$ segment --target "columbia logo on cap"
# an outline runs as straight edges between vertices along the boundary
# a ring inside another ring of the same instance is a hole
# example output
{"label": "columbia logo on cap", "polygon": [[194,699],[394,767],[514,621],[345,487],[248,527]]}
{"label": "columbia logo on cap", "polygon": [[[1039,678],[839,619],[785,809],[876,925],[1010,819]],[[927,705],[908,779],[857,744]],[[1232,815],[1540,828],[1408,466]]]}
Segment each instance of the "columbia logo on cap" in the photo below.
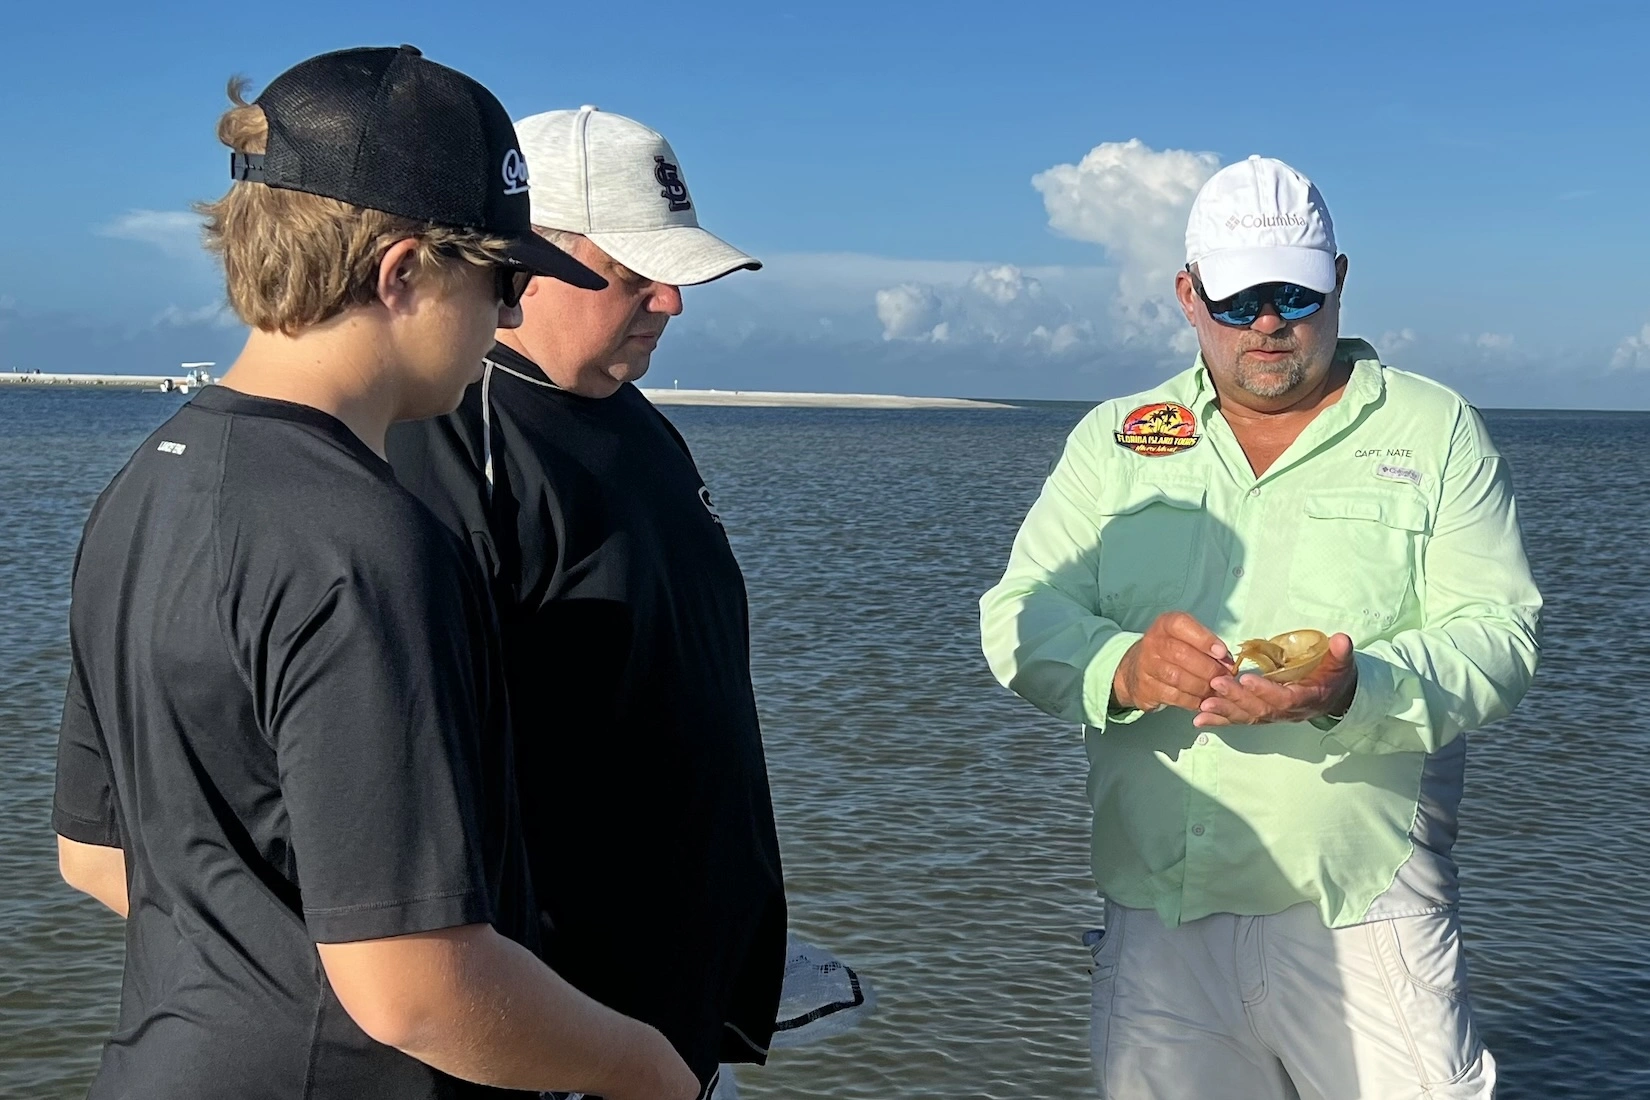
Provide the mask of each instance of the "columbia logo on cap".
{"label": "columbia logo on cap", "polygon": [[525,159],[516,148],[510,148],[503,157],[502,174],[505,185],[504,195],[512,195],[528,191],[528,167]]}
{"label": "columbia logo on cap", "polygon": [[1247,228],[1263,228],[1283,226],[1292,226],[1303,227],[1308,225],[1307,220],[1294,212],[1277,215],[1234,215],[1225,222],[1226,229]]}

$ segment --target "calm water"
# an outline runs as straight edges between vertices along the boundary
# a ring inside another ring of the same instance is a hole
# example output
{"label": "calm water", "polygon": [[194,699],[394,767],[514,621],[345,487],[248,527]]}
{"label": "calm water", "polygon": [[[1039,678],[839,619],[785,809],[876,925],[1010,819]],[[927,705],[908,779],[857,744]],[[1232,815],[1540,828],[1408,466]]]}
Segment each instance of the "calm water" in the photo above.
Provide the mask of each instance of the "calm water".
{"label": "calm water", "polygon": [[[1045,406],[1002,411],[670,410],[693,446],[744,564],[753,602],[757,678],[796,928],[859,966],[879,986],[880,1012],[857,1033],[818,1047],[778,1052],[768,1069],[741,1072],[741,1092],[754,1100],[1087,1097],[1087,955],[1076,937],[1098,917],[1087,869],[1082,747],[1076,735],[995,687],[976,648],[975,597],[998,576],[1014,531],[1080,406]],[[1529,550],[1549,607],[1543,670],[1517,716],[1474,737],[1459,857],[1464,871],[1464,917],[1482,1026],[1503,1067],[1504,1099],[1650,1097],[1650,723],[1641,685],[1650,682],[1650,414],[1490,414],[1492,430],[1514,464]],[[65,668],[68,570],[85,512],[114,469],[179,400],[158,394],[49,391],[0,394],[0,993],[0,1097],[64,1097],[81,1095],[115,1008],[122,945],[118,921],[56,881],[49,817],[54,738]]]}

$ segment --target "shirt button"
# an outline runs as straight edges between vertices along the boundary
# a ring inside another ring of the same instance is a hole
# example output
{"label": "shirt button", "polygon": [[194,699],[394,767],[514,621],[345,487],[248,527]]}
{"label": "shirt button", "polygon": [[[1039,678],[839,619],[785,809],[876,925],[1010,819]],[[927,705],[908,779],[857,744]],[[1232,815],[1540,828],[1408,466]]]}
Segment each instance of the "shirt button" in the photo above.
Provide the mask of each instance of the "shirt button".
{"label": "shirt button", "polygon": [[1236,578],[1242,578],[1244,575],[1244,570],[1242,566],[1238,566],[1233,569],[1233,576]]}
{"label": "shirt button", "polygon": [[1191,831],[1194,836],[1202,836],[1204,833],[1204,826],[1197,824],[1192,827]]}
{"label": "shirt button", "polygon": [[1200,734],[1196,739],[1196,744],[1200,746],[1207,745],[1209,742],[1209,738],[1207,734]]}
{"label": "shirt button", "polygon": [[1257,497],[1260,495],[1261,491],[1259,487],[1255,487],[1250,490],[1248,495],[1251,497]]}

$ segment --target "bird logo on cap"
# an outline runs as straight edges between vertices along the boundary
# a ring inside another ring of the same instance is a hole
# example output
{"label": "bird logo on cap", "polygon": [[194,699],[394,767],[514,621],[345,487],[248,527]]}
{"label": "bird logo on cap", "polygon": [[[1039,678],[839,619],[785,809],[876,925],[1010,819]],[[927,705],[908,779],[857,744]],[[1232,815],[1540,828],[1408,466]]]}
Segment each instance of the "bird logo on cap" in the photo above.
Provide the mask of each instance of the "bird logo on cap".
{"label": "bird logo on cap", "polygon": [[659,193],[669,201],[669,211],[674,212],[689,210],[692,206],[686,186],[680,177],[678,166],[665,160],[662,155],[655,155],[655,178],[664,189]]}

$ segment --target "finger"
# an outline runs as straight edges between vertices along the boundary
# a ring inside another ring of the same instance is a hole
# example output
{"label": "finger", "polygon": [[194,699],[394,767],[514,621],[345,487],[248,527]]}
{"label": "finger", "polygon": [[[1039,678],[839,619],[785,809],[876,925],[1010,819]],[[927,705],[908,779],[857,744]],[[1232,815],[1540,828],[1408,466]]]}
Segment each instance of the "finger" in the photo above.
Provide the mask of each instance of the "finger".
{"label": "finger", "polygon": [[1227,687],[1224,693],[1212,695],[1203,701],[1200,708],[1203,713],[1215,714],[1233,723],[1250,724],[1265,720],[1267,708],[1236,687]]}
{"label": "finger", "polygon": [[1200,710],[1193,718],[1193,726],[1202,727],[1213,724],[1225,726],[1238,726],[1255,724],[1248,715],[1241,713],[1227,713],[1217,710]]}
{"label": "finger", "polygon": [[1313,684],[1337,678],[1355,667],[1352,641],[1346,634],[1335,634],[1330,639],[1328,652],[1311,674],[1296,683],[1303,684]]}
{"label": "finger", "polygon": [[1239,680],[1223,679],[1214,682],[1215,698],[1221,701],[1221,712],[1230,716],[1240,712],[1244,721],[1253,724],[1303,720],[1303,716],[1316,713],[1314,700],[1320,697],[1320,691],[1303,689],[1301,684],[1276,684],[1254,675],[1246,675]]}
{"label": "finger", "polygon": [[1307,694],[1314,698],[1301,697],[1300,702],[1313,705],[1321,704],[1338,697],[1355,683],[1357,675],[1357,667],[1349,647],[1342,659],[1337,659],[1336,648],[1332,639],[1331,651],[1311,674],[1289,686]]}
{"label": "finger", "polygon": [[1166,707],[1172,707],[1196,714],[1204,700],[1204,698],[1171,688],[1165,686],[1158,695],[1159,705],[1153,709],[1162,709]]}
{"label": "finger", "polygon": [[[1196,712],[1205,696],[1186,691],[1170,683],[1156,679],[1147,674],[1146,697],[1154,703]],[[1157,709],[1156,705],[1144,709]]]}
{"label": "finger", "polygon": [[1212,685],[1218,696],[1240,708],[1254,722],[1268,722],[1281,720],[1300,703],[1294,685],[1279,685],[1255,674],[1246,674],[1242,677],[1219,679]]}
{"label": "finger", "polygon": [[[1179,667],[1204,687],[1215,677],[1228,675],[1232,672],[1231,666],[1218,660],[1206,650],[1199,649],[1188,643],[1178,639],[1166,639],[1155,653],[1157,660],[1165,666]],[[1180,685],[1191,691],[1190,682]]]}
{"label": "finger", "polygon": [[1199,701],[1210,695],[1209,680],[1172,663],[1156,662],[1142,669],[1142,674],[1152,682],[1154,691],[1182,694]]}
{"label": "finger", "polygon": [[1306,690],[1301,684],[1278,684],[1256,673],[1246,673],[1234,680],[1236,691],[1242,694],[1250,706],[1258,711],[1279,711],[1291,708],[1299,701],[1299,692]]}
{"label": "finger", "polygon": [[1219,637],[1191,615],[1184,612],[1173,612],[1159,618],[1154,626],[1161,624],[1169,635],[1190,646],[1201,654],[1210,654],[1217,645],[1224,649],[1224,644]]}

